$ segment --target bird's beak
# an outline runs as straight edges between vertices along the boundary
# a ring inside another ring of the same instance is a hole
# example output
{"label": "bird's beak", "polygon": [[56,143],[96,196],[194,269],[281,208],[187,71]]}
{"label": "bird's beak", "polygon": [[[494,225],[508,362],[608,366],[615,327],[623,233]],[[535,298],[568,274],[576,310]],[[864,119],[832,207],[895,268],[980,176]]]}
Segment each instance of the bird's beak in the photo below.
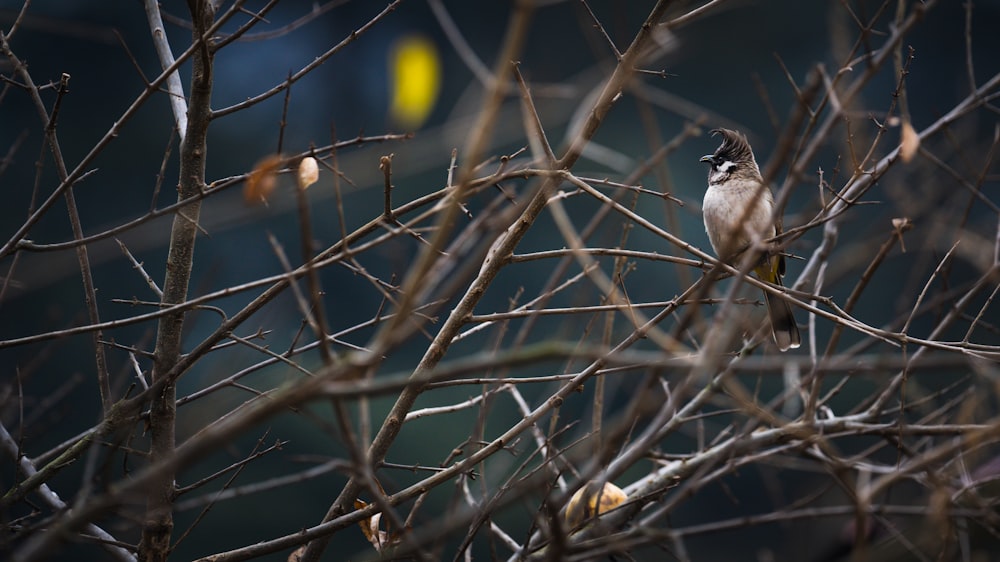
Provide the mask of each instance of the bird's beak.
{"label": "bird's beak", "polygon": [[705,155],[701,157],[699,161],[702,162],[706,162],[710,163],[714,160],[712,155]]}

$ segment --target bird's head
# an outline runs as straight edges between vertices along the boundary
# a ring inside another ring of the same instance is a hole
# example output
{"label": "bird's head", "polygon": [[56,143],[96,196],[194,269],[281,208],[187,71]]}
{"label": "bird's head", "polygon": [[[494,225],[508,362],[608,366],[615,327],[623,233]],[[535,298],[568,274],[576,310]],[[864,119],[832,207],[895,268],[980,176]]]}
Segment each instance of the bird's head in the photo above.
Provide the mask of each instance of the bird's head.
{"label": "bird's head", "polygon": [[718,128],[711,131],[712,136],[720,135],[723,141],[713,154],[702,156],[699,160],[710,164],[709,177],[709,184],[723,184],[731,178],[760,179],[760,173],[751,148],[745,135],[737,131],[723,128]]}

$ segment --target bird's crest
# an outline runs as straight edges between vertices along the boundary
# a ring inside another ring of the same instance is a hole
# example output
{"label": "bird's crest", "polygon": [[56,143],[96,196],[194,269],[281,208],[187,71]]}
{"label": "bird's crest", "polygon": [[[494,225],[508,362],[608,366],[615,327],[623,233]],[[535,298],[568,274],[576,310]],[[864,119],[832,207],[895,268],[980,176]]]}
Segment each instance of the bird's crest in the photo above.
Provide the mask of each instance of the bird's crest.
{"label": "bird's crest", "polygon": [[723,139],[722,145],[715,151],[714,155],[722,161],[741,162],[754,161],[752,150],[745,135],[737,131],[723,128],[716,128],[710,132],[712,136],[720,135]]}

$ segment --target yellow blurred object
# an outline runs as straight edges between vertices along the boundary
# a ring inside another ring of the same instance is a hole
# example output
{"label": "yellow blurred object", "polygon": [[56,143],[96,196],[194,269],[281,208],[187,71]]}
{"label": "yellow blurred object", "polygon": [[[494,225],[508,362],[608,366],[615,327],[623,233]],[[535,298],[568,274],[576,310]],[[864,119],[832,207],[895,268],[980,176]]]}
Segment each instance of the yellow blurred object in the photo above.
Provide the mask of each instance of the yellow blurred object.
{"label": "yellow blurred object", "polygon": [[589,482],[574,494],[567,505],[565,513],[565,521],[570,528],[576,528],[586,521],[609,511],[623,504],[628,498],[622,489],[611,483],[605,483],[602,488],[598,482]]}
{"label": "yellow blurred object", "polygon": [[407,129],[417,129],[425,122],[433,108],[439,92],[441,79],[441,67],[437,49],[432,41],[422,35],[408,35],[397,41],[391,49],[389,64],[391,94],[392,98],[390,112],[394,122]]}

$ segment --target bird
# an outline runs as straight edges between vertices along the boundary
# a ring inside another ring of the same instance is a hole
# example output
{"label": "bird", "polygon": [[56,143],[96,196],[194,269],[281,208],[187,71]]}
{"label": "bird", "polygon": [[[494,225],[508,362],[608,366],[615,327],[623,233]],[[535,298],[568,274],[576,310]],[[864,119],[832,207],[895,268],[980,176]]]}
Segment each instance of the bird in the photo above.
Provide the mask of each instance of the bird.
{"label": "bird", "polygon": [[[776,221],[773,216],[774,202],[770,188],[765,184],[746,136],[738,131],[722,128],[711,130],[711,136],[721,136],[722,143],[713,154],[702,156],[699,161],[709,163],[708,182],[702,208],[705,227],[712,247],[719,259],[736,266],[743,253],[761,241],[770,239],[781,233],[780,219]],[[786,300],[769,294],[765,290],[764,297],[775,345],[783,352],[800,346],[801,340],[791,307]],[[763,252],[758,263],[754,265],[753,272],[760,280],[780,286],[785,270],[784,256],[779,253]]]}

